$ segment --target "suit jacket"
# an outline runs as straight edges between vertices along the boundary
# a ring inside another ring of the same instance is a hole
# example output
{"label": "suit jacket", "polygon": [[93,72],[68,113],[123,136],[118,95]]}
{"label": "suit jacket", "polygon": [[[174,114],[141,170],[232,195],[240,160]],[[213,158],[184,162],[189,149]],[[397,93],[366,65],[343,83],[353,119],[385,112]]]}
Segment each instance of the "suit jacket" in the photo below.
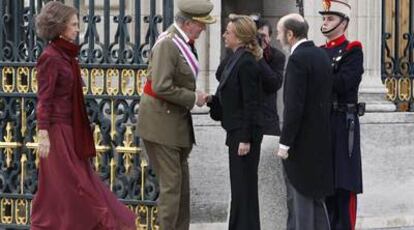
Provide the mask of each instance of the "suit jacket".
{"label": "suit jacket", "polygon": [[289,146],[289,157],[283,161],[284,167],[288,178],[291,184],[303,195],[317,199],[325,197],[333,192],[333,170],[331,150],[330,116],[331,106],[330,102],[333,82],[331,64],[329,59],[325,52],[320,48],[316,47],[312,41],[308,41],[301,44],[297,47],[289,58],[286,71],[284,90],[284,122],[280,139],[280,143]]}
{"label": "suit jacket", "polygon": [[240,142],[250,142],[262,125],[262,112],[261,108],[262,94],[262,90],[258,64],[253,55],[242,48],[240,48],[232,56],[224,68],[216,94],[218,98],[217,102],[221,103],[222,113],[221,121],[223,127],[228,133],[235,130],[239,130]]}
{"label": "suit jacket", "polygon": [[279,117],[277,109],[277,91],[281,88],[283,80],[283,72],[285,64],[285,56],[282,52],[275,48],[269,46],[270,55],[267,56],[259,61],[259,66],[261,66],[261,76],[263,84],[262,84],[264,93],[263,98],[263,102],[264,128],[263,133],[266,135],[280,135],[280,130]]}
{"label": "suit jacket", "polygon": [[[271,47],[269,48],[270,54],[267,59],[263,58],[258,61],[258,66],[260,70],[259,74],[260,78],[262,92],[262,105],[261,109],[263,113],[263,134],[272,135],[280,135],[280,129],[279,118],[277,108],[277,91],[281,88],[283,80],[283,71],[285,63],[285,55],[276,48]],[[225,67],[234,54],[231,51],[220,63],[216,72],[216,78],[219,82]],[[221,120],[221,113],[222,115],[221,107],[215,103],[209,103],[210,108],[210,116],[215,120]]]}
{"label": "suit jacket", "polygon": [[149,141],[165,145],[185,147],[191,147],[195,141],[191,115],[190,111],[193,107],[195,103],[195,97],[196,81],[189,65],[181,54],[179,50],[171,39],[174,34],[181,35],[172,24],[168,30],[170,34],[153,48],[150,59],[147,79],[152,81],[152,90],[158,97],[154,97],[146,94],[142,95],[139,107],[138,124],[138,135],[142,138]]}

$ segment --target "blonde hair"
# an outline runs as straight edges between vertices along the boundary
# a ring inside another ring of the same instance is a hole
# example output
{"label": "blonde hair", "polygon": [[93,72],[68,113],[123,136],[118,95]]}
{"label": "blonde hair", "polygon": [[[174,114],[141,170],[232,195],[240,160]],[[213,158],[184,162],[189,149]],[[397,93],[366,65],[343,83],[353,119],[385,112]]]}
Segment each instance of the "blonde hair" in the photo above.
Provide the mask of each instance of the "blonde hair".
{"label": "blonde hair", "polygon": [[256,24],[255,23],[249,16],[245,15],[230,14],[229,17],[230,23],[231,21],[235,28],[234,34],[241,41],[245,48],[255,56],[256,60],[257,60],[261,59],[263,55],[263,51],[259,44],[256,36],[257,32]]}

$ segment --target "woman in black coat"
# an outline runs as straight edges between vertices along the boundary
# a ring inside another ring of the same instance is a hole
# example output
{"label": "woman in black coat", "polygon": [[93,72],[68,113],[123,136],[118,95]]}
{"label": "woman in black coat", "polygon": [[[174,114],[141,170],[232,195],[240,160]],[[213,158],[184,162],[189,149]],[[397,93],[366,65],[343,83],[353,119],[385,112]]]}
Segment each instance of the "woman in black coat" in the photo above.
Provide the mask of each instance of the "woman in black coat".
{"label": "woman in black coat", "polygon": [[231,205],[229,225],[229,230],[260,230],[260,225],[258,195],[258,167],[260,156],[260,147],[262,139],[262,124],[263,122],[261,105],[262,101],[262,88],[259,73],[260,70],[257,62],[262,56],[262,51],[256,39],[256,26],[250,17],[238,15],[230,15],[230,21],[223,36],[224,38],[226,47],[232,50],[233,54],[230,56],[219,77],[220,81],[216,94],[210,98],[209,105],[212,111],[212,117],[221,121],[222,126],[227,132],[226,144],[229,149],[230,175],[231,185]]}

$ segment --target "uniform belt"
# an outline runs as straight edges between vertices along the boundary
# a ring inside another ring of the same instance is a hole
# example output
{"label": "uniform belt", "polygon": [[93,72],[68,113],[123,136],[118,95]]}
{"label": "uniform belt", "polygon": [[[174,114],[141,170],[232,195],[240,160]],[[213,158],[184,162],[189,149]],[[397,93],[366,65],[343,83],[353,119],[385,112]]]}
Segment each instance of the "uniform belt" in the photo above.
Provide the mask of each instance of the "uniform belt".
{"label": "uniform belt", "polygon": [[365,103],[333,103],[332,105],[332,109],[334,112],[349,113],[358,114],[359,116],[363,116],[365,112]]}
{"label": "uniform belt", "polygon": [[345,113],[349,112],[350,113],[356,113],[358,110],[358,104],[352,103],[333,103],[332,107],[333,111],[337,112],[341,112]]}

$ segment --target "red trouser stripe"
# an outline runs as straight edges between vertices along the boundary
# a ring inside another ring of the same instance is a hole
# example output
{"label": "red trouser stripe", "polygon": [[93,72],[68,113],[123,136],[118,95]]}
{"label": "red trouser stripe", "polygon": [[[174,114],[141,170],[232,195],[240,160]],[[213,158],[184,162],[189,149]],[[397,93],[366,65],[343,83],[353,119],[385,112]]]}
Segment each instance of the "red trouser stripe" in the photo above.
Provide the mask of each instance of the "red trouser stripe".
{"label": "red trouser stripe", "polygon": [[357,203],[357,198],[355,193],[354,192],[350,192],[349,209],[349,213],[351,229],[354,230],[355,230],[356,221]]}

